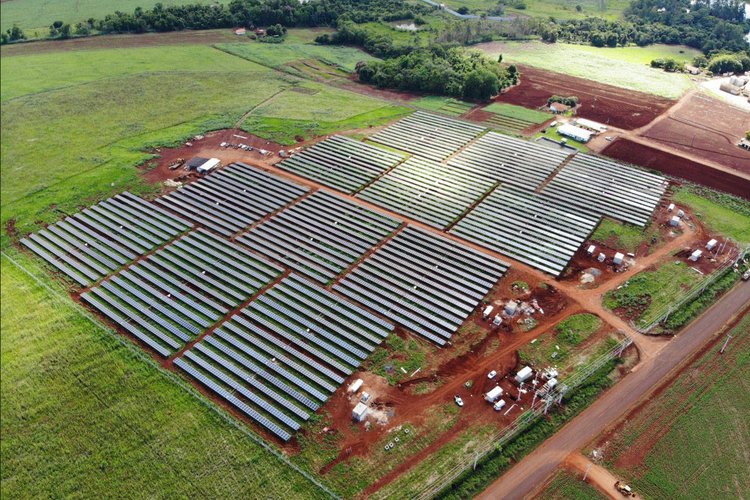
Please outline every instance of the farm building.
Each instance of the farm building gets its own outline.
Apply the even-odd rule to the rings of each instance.
[[[574,123],[576,126],[598,133],[602,133],[608,130],[607,126],[597,122],[583,118],[577,118]]]
[[[725,82],[720,85],[720,90],[728,93],[734,95],[739,95],[741,91],[742,90],[738,87],[728,82]]]
[[[202,165],[208,161],[209,161],[209,158],[199,157],[194,157],[185,163],[185,169],[191,171],[195,170]]]
[[[570,110],[571,108],[570,106],[560,103],[554,102],[549,105],[549,109],[551,113],[558,114],[563,114]]]
[[[558,127],[558,133],[563,136],[571,138],[577,141],[585,143],[589,141],[594,134],[590,131],[574,125],[568,124],[563,124]]]

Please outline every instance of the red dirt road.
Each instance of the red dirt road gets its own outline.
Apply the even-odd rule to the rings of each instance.
[[[559,468],[569,454],[579,450],[623,416],[631,407],[647,396],[668,378],[672,378],[680,367],[696,352],[723,332],[723,327],[750,302],[750,282],[743,282],[721,299],[704,314],[665,346],[657,357],[647,359],[634,368],[633,372],[600,397],[597,401],[543,444],[523,459],[491,485],[477,499],[520,499],[530,494]]]
[[[672,106],[675,101],[639,92],[629,90],[588,80],[526,66],[519,66],[521,74],[521,83],[497,97],[495,101],[515,104],[530,108],[537,108],[546,104],[549,97],[553,95],[577,96],[581,99],[577,115],[622,129],[630,130],[645,126]]]

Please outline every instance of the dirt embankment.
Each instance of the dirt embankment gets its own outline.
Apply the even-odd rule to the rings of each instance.
[[[521,83],[496,98],[496,102],[505,102],[531,108],[537,108],[546,105],[548,98],[553,95],[576,96],[581,100],[577,115],[623,129],[630,130],[645,126],[672,106],[674,101],[644,93],[629,90],[588,80],[526,66],[520,66]]]

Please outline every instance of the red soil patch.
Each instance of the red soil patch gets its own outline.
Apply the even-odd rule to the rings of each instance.
[[[205,134],[203,139],[193,139],[188,141],[192,146],[183,145],[177,148],[158,148],[152,152],[160,156],[144,165],[144,179],[150,183],[162,182],[168,179],[180,181],[188,181],[200,176],[194,172],[188,172],[182,167],[170,171],[168,167],[179,159],[187,161],[194,157],[219,158],[224,166],[239,161],[262,167],[271,167],[283,159],[277,154],[281,150],[288,150],[299,146],[284,146],[253,135],[239,129],[226,129]],[[254,147],[254,151],[247,151],[240,149],[219,147],[222,142],[234,144],[244,144]],[[267,150],[270,154],[263,155],[259,153],[259,149]]]
[[[691,95],[667,116],[653,124],[642,136],[696,156],[750,175],[750,151],[739,148],[737,144],[750,128],[750,113],[713,98],[697,93]]]
[[[551,95],[577,96],[581,99],[577,115],[627,130],[641,127],[649,123],[673,105],[674,101],[643,93],[629,90],[588,80],[526,66],[520,66],[521,83],[496,98],[496,102],[505,102],[535,109],[545,105]]]
[[[645,167],[654,169],[666,174],[678,177],[706,186],[739,196],[750,199],[750,180],[738,177],[727,171],[721,171],[682,157],[625,139],[617,139],[605,148],[601,153],[609,157]]]
[[[421,95],[405,91],[392,90],[388,89],[380,89],[374,86],[361,83],[357,80],[356,73],[348,80],[344,80],[335,86],[340,88],[373,97],[391,101],[410,101],[424,97]]]

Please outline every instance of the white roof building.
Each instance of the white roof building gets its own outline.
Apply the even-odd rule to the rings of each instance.
[[[557,129],[559,134],[573,139],[577,141],[585,143],[589,141],[594,134],[590,131],[574,125],[568,124],[561,124]]]
[[[600,133],[606,132],[609,128],[607,126],[597,122],[583,118],[577,118],[575,121],[575,125],[587,129]]]

